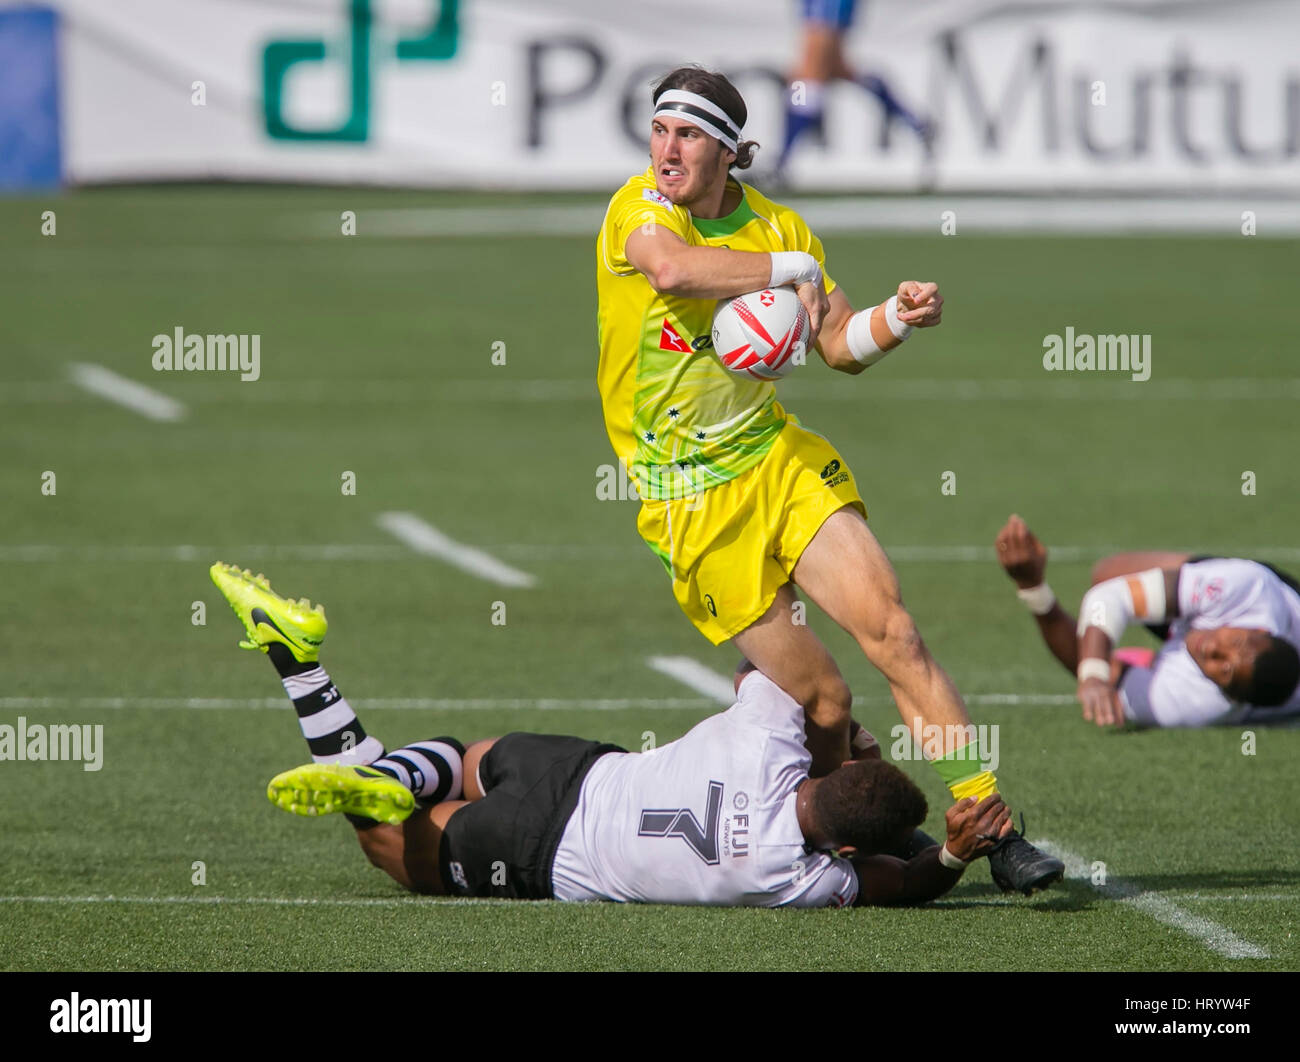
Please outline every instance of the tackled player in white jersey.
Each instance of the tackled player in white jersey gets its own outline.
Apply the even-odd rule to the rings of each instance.
[[[1019,596],[1036,618],[1041,636],[1055,657],[1076,677],[1084,718],[1102,726],[1129,723],[1147,727],[1196,727],[1220,724],[1267,723],[1300,718],[1300,589],[1293,578],[1255,561],[1171,552],[1130,552],[1107,557],[1094,566],[1092,584],[1080,604],[1078,624],[1058,603],[1045,581],[1047,549],[1015,514],[996,537],[999,562],[1019,588]],[[1116,647],[1126,628],[1135,621],[1145,625],[1164,642],[1158,650]]]
[[[301,815],[346,814],[368,858],[406,888],[432,894],[711,905],[821,907],[925,902],[950,890],[970,861],[990,851],[1011,828],[1009,811],[998,795],[961,800],[947,811],[947,840],[941,847],[918,829],[928,812],[924,795],[906,775],[880,759],[878,744],[859,738],[856,759],[820,778],[811,779],[803,708],[769,678],[746,664],[737,675],[737,701],[730,709],[703,721],[678,740],[645,754],[567,736],[519,733],[467,745],[442,736],[388,752],[364,727],[317,660],[326,629],[323,610],[276,596],[265,578],[216,564],[211,575],[246,628],[244,647],[268,652],[295,707],[314,761],[275,777],[267,795],[278,807]]]

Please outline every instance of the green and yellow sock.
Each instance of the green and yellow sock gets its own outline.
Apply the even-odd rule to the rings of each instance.
[[[943,756],[930,761],[956,801],[972,796],[980,800],[997,791],[997,782],[993,772],[983,769],[979,754],[978,742],[972,741]]]

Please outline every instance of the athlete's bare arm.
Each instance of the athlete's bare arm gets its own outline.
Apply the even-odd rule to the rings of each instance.
[[[649,222],[629,235],[625,245],[625,254],[631,265],[644,275],[658,293],[690,298],[721,299],[762,289],[771,278],[772,260],[767,253],[734,250],[709,246],[691,246],[669,229]]]
[[[1041,636],[1052,653],[1073,676],[1081,659],[1111,660],[1110,680],[1090,679],[1079,685],[1085,718],[1103,725],[1121,725],[1126,719],[1116,689],[1126,666],[1113,656],[1113,646],[1108,635],[1098,627],[1089,627],[1078,637],[1075,618],[1057,602],[1048,613],[1035,617]],[[996,545],[999,562],[1016,584],[1024,590],[1044,583],[1047,549],[1018,516],[1013,514],[997,536]],[[1099,561],[1092,570],[1092,584],[1157,568],[1162,569],[1165,580],[1166,618],[1178,615],[1178,585],[1182,567],[1191,555],[1166,551],[1142,551],[1116,554]]]
[[[627,237],[624,252],[630,264],[646,277],[657,293],[687,298],[721,299],[760,290],[767,286],[772,276],[772,258],[765,252],[739,251],[708,246],[690,246],[674,232],[650,222]],[[824,282],[796,285],[795,290],[810,316],[812,334],[816,336],[823,323],[828,306]]]
[[[853,80],[853,73],[845,59],[843,52],[844,30],[828,23],[805,20],[803,28],[803,45],[799,62],[791,73],[790,81],[807,80],[826,82],[838,79]]]
[[[1047,549],[1018,515],[1012,514],[997,536],[995,542],[999,563],[1020,589],[1028,589],[1038,586],[1044,582],[1047,559]],[[1047,614],[1035,617],[1041,636],[1051,652],[1072,676],[1076,674],[1079,660],[1075,618],[1061,606],[1059,600]]]
[[[859,878],[858,905],[902,905],[928,902],[948,892],[961,878],[963,870],[946,867],[939,859],[940,846],[932,846],[907,861],[892,856],[882,855],[852,859]],[[946,846],[951,854],[967,862],[987,853],[1011,827],[1010,811],[996,792],[977,804],[975,798],[967,798],[951,806],[946,813],[947,825]]]
[[[1117,690],[1124,668],[1113,654],[1114,646],[1108,633],[1099,626],[1089,624],[1078,639],[1078,658],[1082,660],[1097,659],[1110,661],[1110,681],[1089,677],[1079,682],[1078,695],[1085,719],[1096,722],[1099,726],[1123,725],[1126,720]],[[1183,561],[1179,560],[1162,569],[1164,577],[1165,618],[1172,619],[1178,615],[1178,585]],[[1117,580],[1123,576],[1112,576]]]
[[[1022,589],[1038,586],[1044,581],[1048,550],[1018,515],[1013,514],[998,534],[996,544],[999,562],[1010,577]],[[1075,618],[1058,603],[1047,614],[1035,617],[1042,637],[1053,654],[1072,675],[1076,673],[1080,656],[1110,657],[1109,641],[1101,631],[1094,629],[1087,630],[1083,643],[1078,638]],[[1190,554],[1165,551],[1143,551],[1115,554],[1100,561],[1093,567],[1091,585],[1110,579],[1159,567],[1165,575],[1167,617],[1172,618],[1178,614],[1178,582],[1182,566],[1189,558]],[[1111,678],[1116,682],[1122,666],[1115,663]]]
[[[1158,567],[1167,572],[1180,572],[1183,564],[1191,559],[1192,554],[1169,551],[1130,551],[1111,555],[1097,562],[1092,569],[1090,586],[1109,579],[1141,572]],[[1176,615],[1177,593],[1166,593],[1170,616]],[[1167,579],[1167,592],[1170,588]]]
[[[818,344],[819,353],[830,368],[852,374],[860,373],[866,368],[855,359],[849,349],[846,335],[849,322],[855,311],[841,288],[837,287],[829,296],[829,310],[822,324]],[[943,299],[936,284],[907,281],[900,284],[897,292],[900,322],[916,327],[931,327],[941,323]],[[894,336],[886,324],[883,303],[873,313],[870,322],[872,338],[881,350],[890,351],[902,342]]]

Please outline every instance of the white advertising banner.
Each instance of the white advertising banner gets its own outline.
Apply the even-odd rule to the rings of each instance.
[[[772,164],[781,143],[787,73],[801,48],[798,0],[659,0],[653,3],[550,0],[49,0],[60,15],[65,172],[70,182],[224,178],[442,186],[609,189],[646,164],[651,79],[683,61],[699,63],[731,75],[750,106],[745,136],[762,144],[756,167]],[[909,107],[936,124],[931,152],[903,124],[886,124],[880,103],[854,82],[835,82],[827,93],[824,136],[808,134],[795,151],[788,173],[799,188],[963,191],[1295,191],[1300,186],[1300,5],[1289,0],[1078,2],[1063,0],[875,0],[859,3],[844,49],[855,70],[880,75]]]

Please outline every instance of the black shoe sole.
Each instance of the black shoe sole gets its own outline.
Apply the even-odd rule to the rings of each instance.
[[[1042,891],[1064,879],[1064,866],[1057,869],[1047,870],[1025,885],[1016,885],[1002,882],[994,878],[994,883],[1004,893],[1020,893],[1025,896],[1030,896],[1037,892]]]
[[[1019,891],[1025,896],[1030,896],[1037,892],[1043,891],[1064,879],[1064,869],[1060,871],[1052,871],[1042,876],[1027,886],[1019,890],[1009,889],[1004,891]]]
[[[1002,846],[990,854],[990,873],[995,884],[1005,893],[1019,892],[1027,897],[1063,880],[1065,868],[1061,861],[1033,847],[1018,833],[1006,839],[1005,844],[1013,841],[1035,852],[1035,857],[1023,859],[1018,866],[1008,867],[1018,873],[1003,875],[1001,881],[994,871],[994,863]]]

